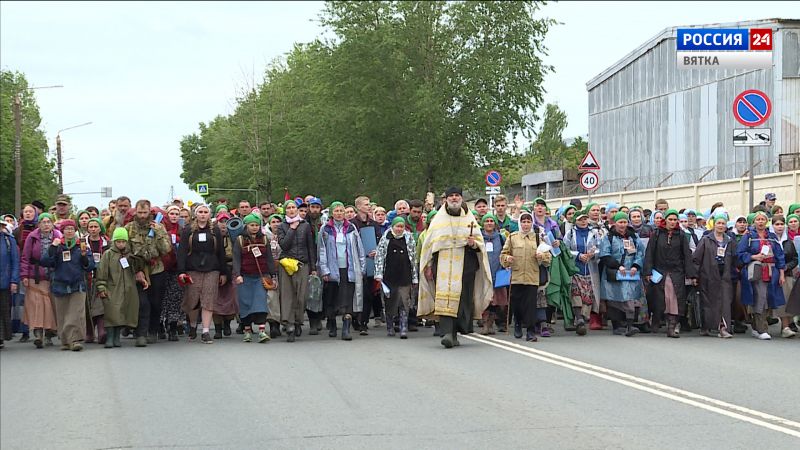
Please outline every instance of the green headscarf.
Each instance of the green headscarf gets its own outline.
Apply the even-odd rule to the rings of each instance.
[[[571,205],[566,206],[562,212],[561,217],[566,218],[566,216],[569,210],[571,209],[576,210],[576,214],[578,212],[576,207],[575,206],[570,204]]]
[[[102,221],[99,217],[95,217],[97,218],[92,218],[88,221],[91,222],[95,222],[100,226],[101,234],[105,234],[106,233],[106,229]],[[87,227],[88,229],[88,225],[87,223]]]
[[[618,221],[623,219],[629,221],[629,218],[627,213],[620,211],[614,215],[612,219],[615,224]]]
[[[274,214],[273,214],[268,217],[266,222],[269,223],[275,218],[276,218],[281,221],[285,220],[283,219],[285,218],[281,215],[276,213]]]
[[[589,212],[593,207],[598,205],[598,203],[596,202],[590,202],[584,209],[583,211],[588,215]]]
[[[791,214],[786,217],[786,222],[788,226],[788,224],[789,220],[793,218],[798,220],[799,222],[800,220],[800,216],[799,216],[796,214]]]
[[[55,222],[54,217],[53,215],[47,212],[44,212],[39,215],[38,220],[40,222],[45,218],[49,219],[51,222]]]
[[[437,212],[434,208],[434,210],[432,210],[427,214],[426,221],[428,224],[432,221],[434,216],[435,216]]]
[[[246,225],[250,223],[256,223],[260,225],[261,224],[261,220],[260,216],[253,214],[248,214],[243,220],[244,225]]]
[[[402,224],[405,226],[406,223],[404,217],[400,216],[398,216],[394,218],[391,223],[391,227],[393,227],[398,224]]]
[[[228,207],[226,205],[222,204],[220,205],[218,205],[215,209],[214,215],[215,213],[215,215],[220,213],[223,209],[227,211],[229,211]]]
[[[769,220],[769,217],[766,212],[762,211],[758,211],[754,213],[753,219],[753,223],[759,215],[762,215]]]
[[[292,200],[288,200],[284,202],[283,207],[285,211],[286,206],[290,204],[295,205],[296,207],[296,203]]]
[[[485,221],[488,219],[492,219],[497,227],[498,223],[499,225],[499,221],[496,216],[492,213],[488,213],[482,217],[481,220],[481,226],[483,226]]]
[[[679,218],[679,214],[677,210],[673,209],[668,209],[664,214],[663,219],[666,220],[670,215],[674,215]]]
[[[757,213],[751,213],[747,215],[747,221],[748,225],[752,225],[754,221],[756,214]]]
[[[333,201],[329,206],[329,210],[332,212],[336,207],[340,207],[344,208],[345,207],[343,203],[339,201]]]
[[[715,223],[719,220],[723,220],[727,225],[728,219],[728,218],[725,214],[721,214],[721,213],[714,216],[714,223]]]
[[[791,204],[789,207],[786,212],[790,215],[796,213],[799,209],[800,211],[800,203],[796,203],[798,204]]]

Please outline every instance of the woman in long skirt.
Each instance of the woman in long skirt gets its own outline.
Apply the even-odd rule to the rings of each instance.
[[[493,286],[497,283],[497,273],[501,270],[500,255],[506,239],[502,232],[498,228],[498,219],[494,214],[488,213],[482,217],[482,232],[486,251],[488,255]],[[508,305],[508,286],[494,287],[492,299],[489,306],[482,314],[483,324],[483,328],[480,334],[489,335],[495,335],[494,326],[495,320]]]
[[[215,302],[213,319],[215,330],[214,339],[221,339],[223,335],[227,337],[232,334],[230,323],[239,314],[238,303],[236,297],[236,288],[231,280],[227,282],[219,287],[217,298]],[[224,248],[225,258],[224,265],[225,263],[227,273],[231,273],[232,268],[233,248],[232,242],[228,233],[227,224],[231,217],[227,212],[222,212],[217,215],[217,220],[216,224],[219,229],[221,235]]]
[[[785,262],[784,277],[784,282],[782,286],[784,297],[788,302],[790,295],[795,283],[795,275],[798,265],[798,250],[793,239],[789,239],[788,233],[787,222],[782,215],[774,215],[772,218],[772,227],[784,251]],[[781,318],[781,336],[785,338],[791,338],[795,337],[797,333],[790,328],[794,314],[788,312],[785,305],[775,311],[775,315]],[[792,220],[797,220],[796,215]]]
[[[107,335],[104,324],[104,315],[103,300],[96,294],[98,294],[94,281],[97,271],[95,270],[86,274],[87,293],[86,304],[87,320],[86,343],[90,343],[94,342],[95,332],[95,326],[97,331],[97,342],[104,345],[107,337]],[[103,254],[109,247],[109,242],[105,235],[105,229],[100,218],[93,218],[88,220],[86,227],[86,235],[83,239],[84,243],[90,248],[96,266],[99,262]]]
[[[44,346],[52,346],[52,339],[57,329],[56,316],[52,296],[50,290],[50,270],[41,265],[41,261],[54,240],[63,238],[61,232],[54,229],[53,216],[47,212],[39,215],[38,228],[28,235],[21,258],[20,271],[20,276],[26,289],[25,304],[23,321],[34,333],[34,345],[39,349]]]
[[[181,309],[184,290],[177,281],[177,252],[181,245],[180,238],[182,230],[181,224],[180,207],[173,205],[167,208],[167,219],[164,223],[165,228],[170,238],[172,249],[168,254],[161,258],[167,274],[165,290],[162,305],[161,321],[165,324],[167,331],[169,341],[178,341],[178,331],[183,329],[182,325],[179,329],[179,324],[185,321],[186,314]]]
[[[662,318],[666,315],[667,321],[667,337],[674,338],[680,337],[677,327],[679,317],[684,317],[686,313],[686,295],[685,282],[687,278],[696,281],[696,271],[689,245],[689,237],[679,227],[679,215],[676,210],[670,209],[665,213],[664,218],[659,227],[654,232],[647,245],[645,260],[644,273],[648,282],[648,308],[652,315],[652,324],[653,332],[658,332]]]
[[[593,306],[599,301],[592,280],[591,265],[593,261],[597,265],[599,249],[599,232],[597,228],[591,228],[588,212],[584,210],[578,212],[573,216],[574,224],[566,234],[564,244],[574,257],[578,272],[572,276],[571,291],[572,308],[576,333],[581,336],[586,335],[587,331],[586,321],[590,320]]]
[[[768,332],[767,309],[778,309],[786,303],[782,289],[785,279],[785,255],[776,235],[767,229],[768,216],[759,210],[754,217],[754,228],[749,230],[739,243],[737,250],[739,261],[745,265],[741,273],[742,296],[742,303],[747,307],[751,317],[752,336],[762,340],[770,340],[772,336]]]
[[[244,327],[244,342],[252,342],[252,324],[258,326],[258,343],[264,343],[269,341],[270,337],[266,332],[266,325],[268,309],[267,300],[267,291],[264,285],[264,277],[270,277],[273,289],[277,288],[277,272],[268,240],[261,230],[261,218],[253,213],[244,218],[245,232],[233,242],[232,276],[237,287],[237,296],[239,307],[240,320]]]

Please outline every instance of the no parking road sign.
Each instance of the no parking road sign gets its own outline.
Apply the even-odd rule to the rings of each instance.
[[[740,93],[735,99],[733,103],[733,113],[736,120],[744,126],[755,127],[760,125],[767,121],[771,113],[771,102],[768,96],[762,91],[750,89]]]
[[[485,174],[485,179],[486,185],[492,187],[496,186],[500,186],[502,178],[499,172],[495,170],[490,170]]]

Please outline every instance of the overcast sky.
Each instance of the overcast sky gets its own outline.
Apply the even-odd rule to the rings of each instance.
[[[36,91],[50,147],[54,149],[56,132],[65,128],[90,121],[94,124],[62,133],[65,192],[99,191],[100,186],[112,186],[114,195],[147,198],[159,203],[167,202],[171,185],[183,199],[200,200],[180,179],[180,137],[197,131],[198,124],[232,112],[237,91],[263,72],[268,62],[286,53],[295,42],[309,42],[322,33],[317,18],[323,4],[312,2],[51,3],[1,2],[0,7],[0,64],[4,70],[24,71],[32,86],[62,84],[65,88]],[[563,2],[546,6],[542,13],[561,22],[546,38],[549,54],[545,60],[557,70],[546,79],[546,101],[558,103],[568,114],[567,138],[588,133],[586,82],[666,27],[736,21],[774,17],[800,18],[800,5],[792,2],[704,3]],[[100,194],[75,196],[76,205],[101,204]]]

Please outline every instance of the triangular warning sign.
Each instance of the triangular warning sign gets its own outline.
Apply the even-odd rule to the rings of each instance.
[[[597,160],[590,150],[587,153],[579,165],[578,170],[599,170],[600,166]]]

